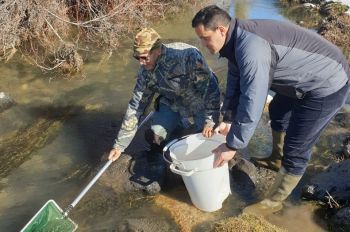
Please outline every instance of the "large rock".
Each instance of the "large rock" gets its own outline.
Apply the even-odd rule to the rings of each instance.
[[[307,199],[318,200],[326,202],[329,202],[330,195],[335,201],[340,202],[346,202],[350,197],[350,160],[345,160],[338,163],[333,164],[323,172],[317,175],[311,179],[309,184],[305,185],[302,190],[302,196]]]
[[[229,162],[229,166],[231,175],[231,190],[240,196],[246,203],[250,203],[262,198],[268,193],[270,188],[274,182],[276,176],[276,172],[262,167],[256,167],[253,163],[246,159],[242,157],[242,155],[238,154]]]
[[[115,161],[112,165],[101,178],[101,182],[105,185],[112,187],[116,193],[135,192],[141,191],[151,195],[158,193],[163,185],[166,173],[166,169],[163,162],[155,162],[148,160],[145,154],[141,153],[133,156],[126,155],[122,155],[116,163]]]
[[[310,183],[305,186],[302,190],[302,197],[309,199],[322,201],[327,204],[328,208],[327,212],[328,216],[331,220],[329,221],[333,228],[339,231],[350,231],[350,209],[349,205],[350,193],[350,160],[345,160],[339,163],[333,164],[324,172],[319,174],[311,179]]]

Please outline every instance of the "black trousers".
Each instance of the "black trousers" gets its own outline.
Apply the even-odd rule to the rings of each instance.
[[[311,156],[312,147],[318,140],[322,132],[331,120],[344,104],[349,94],[349,82],[337,92],[325,97],[314,97],[307,93],[302,99],[295,99],[284,96],[280,94],[276,94],[269,106],[269,111],[271,122],[271,128],[276,131],[286,131],[286,136],[284,142],[282,165],[289,173],[296,175],[301,175],[304,173]]]

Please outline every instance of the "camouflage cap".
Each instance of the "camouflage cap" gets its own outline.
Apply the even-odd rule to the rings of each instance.
[[[159,47],[161,44],[160,38],[161,38],[157,32],[154,29],[150,28],[143,28],[142,30],[137,33],[135,37],[133,49],[134,49],[134,55],[138,55],[146,53],[150,51],[155,48]]]

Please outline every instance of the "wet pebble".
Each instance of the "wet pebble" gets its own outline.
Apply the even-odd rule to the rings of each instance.
[[[305,3],[302,5],[306,8],[316,8],[317,6],[315,4],[309,3]]]
[[[4,92],[0,92],[0,112],[2,112],[7,109],[14,105],[15,103],[13,99],[9,96],[10,95]]]

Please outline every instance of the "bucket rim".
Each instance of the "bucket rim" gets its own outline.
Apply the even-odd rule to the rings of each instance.
[[[200,158],[186,159],[179,159],[175,157],[174,156],[174,152],[171,150],[176,148],[185,145],[180,143],[184,141],[185,140],[181,140],[179,141],[174,142],[176,143],[170,144],[172,145],[168,148],[170,157],[173,161],[175,160],[179,162],[188,161],[194,161],[204,159],[210,156],[215,155],[215,154],[210,151],[207,156]],[[212,138],[206,138],[202,140],[217,142],[221,144],[221,141],[216,140]]]
[[[181,142],[185,142],[187,138],[191,138],[193,137],[202,140],[217,142],[219,147],[219,144],[225,143],[225,138],[226,137],[221,134],[215,134],[211,137],[208,138],[203,136],[202,133],[196,133],[194,134],[186,135],[180,138],[176,138],[167,143],[164,147],[162,152],[163,158],[168,164],[172,164],[175,163],[179,164],[182,162],[195,161],[200,159],[197,158],[184,160],[174,157],[172,150],[174,145],[177,147],[181,145],[180,141]],[[211,151],[210,155],[209,155],[204,158],[214,155]]]

